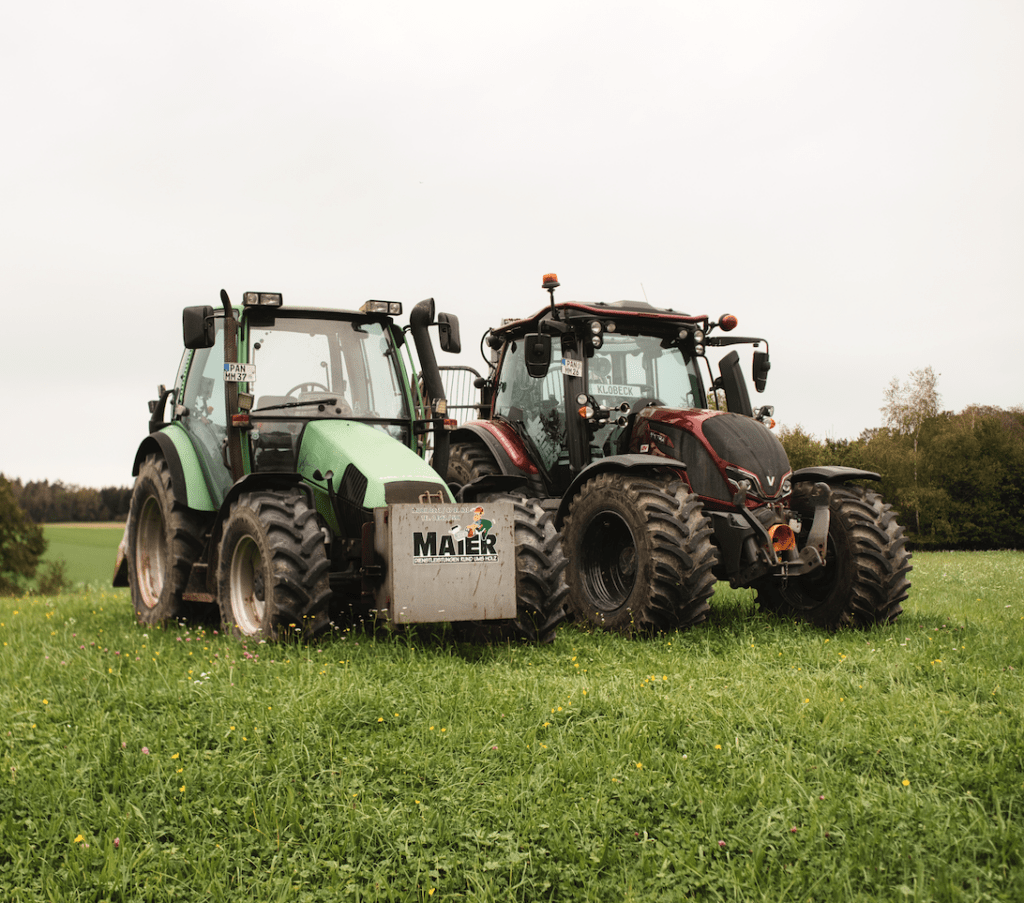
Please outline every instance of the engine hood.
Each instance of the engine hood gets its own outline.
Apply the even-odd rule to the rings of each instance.
[[[751,483],[750,495],[771,502],[782,496],[784,484],[792,471],[785,451],[779,439],[765,426],[752,418],[734,413],[700,410],[675,410],[652,406],[639,413],[635,433],[641,451],[647,443],[651,452],[683,461],[695,492],[707,498],[731,501],[738,480],[745,479]]]
[[[300,438],[297,458],[299,472],[309,480],[315,471],[335,473],[333,482],[339,497],[366,510],[389,504],[416,502],[429,493],[432,501],[454,501],[442,478],[418,455],[379,427],[355,421],[330,419],[308,422]]]

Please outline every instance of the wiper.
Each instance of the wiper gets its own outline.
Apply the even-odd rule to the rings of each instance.
[[[312,405],[336,405],[338,400],[336,397],[328,397],[305,400],[300,400],[258,407],[251,410],[250,414],[275,410],[279,410]]]

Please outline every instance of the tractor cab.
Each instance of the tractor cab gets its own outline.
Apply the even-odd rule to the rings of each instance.
[[[247,474],[299,472],[303,437],[311,423],[336,420],[362,425],[415,450],[421,445],[427,419],[401,356],[406,336],[391,318],[402,313],[400,302],[369,301],[358,312],[284,306],[280,294],[247,292],[241,308],[187,307],[182,315],[185,350],[173,393],[175,401],[171,422],[180,423],[195,445],[211,497],[219,504],[241,476]],[[233,470],[231,445],[235,443],[241,473]],[[233,330],[235,348],[225,351],[226,334]],[[167,425],[153,421],[150,428]]]
[[[561,494],[577,474],[597,460],[635,452],[662,453],[649,441],[637,444],[634,431],[639,414],[649,408],[666,408],[676,412],[708,410],[710,404],[736,412],[753,414],[735,351],[722,358],[720,376],[713,377],[705,355],[706,346],[742,342],[760,343],[763,339],[707,337],[714,329],[733,330],[737,318],[726,315],[717,322],[632,301],[586,304],[573,302],[554,304],[552,286],[552,306],[526,319],[513,321],[491,331],[488,341],[500,353],[492,386],[494,416],[515,428],[550,490]],[[755,352],[755,384],[762,390],[768,367],[767,352]],[[765,418],[770,411],[762,408],[758,417]]]

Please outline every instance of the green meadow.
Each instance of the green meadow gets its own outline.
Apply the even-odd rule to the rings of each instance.
[[[689,631],[634,641],[566,626],[548,646],[462,644],[444,630],[394,634],[344,630],[313,646],[243,643],[199,625],[136,626],[127,592],[96,583],[62,595],[0,600],[0,899],[7,901],[562,901],[1019,901],[1024,899],[1024,686],[1024,552],[917,554],[910,600],[897,624],[867,632],[830,633],[761,615],[748,592],[716,591],[711,621]],[[113,565],[103,549],[105,581]]]

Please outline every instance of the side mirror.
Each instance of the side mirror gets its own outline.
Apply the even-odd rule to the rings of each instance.
[[[755,388],[758,393],[764,392],[767,376],[770,369],[769,355],[767,351],[763,352],[755,351],[753,355],[752,370]]]
[[[183,339],[185,348],[192,349],[210,348],[214,346],[216,334],[214,320],[214,312],[212,306],[202,306],[186,307],[183,311]]]
[[[530,334],[524,337],[524,346],[527,371],[530,377],[540,379],[546,376],[550,367],[551,355],[551,335]]]
[[[442,350],[456,354],[461,352],[461,343],[458,317],[452,314],[444,313],[439,313],[437,317],[439,332],[439,342]]]

